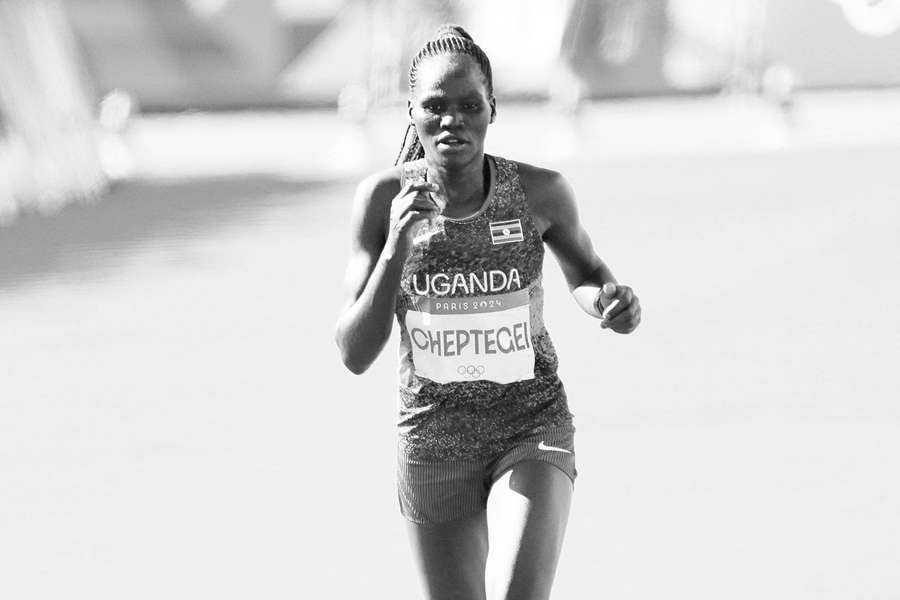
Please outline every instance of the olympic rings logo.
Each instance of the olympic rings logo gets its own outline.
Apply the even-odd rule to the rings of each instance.
[[[461,375],[467,375],[473,378],[473,379],[477,379],[484,375],[485,371],[485,367],[481,365],[460,365],[456,371]]]

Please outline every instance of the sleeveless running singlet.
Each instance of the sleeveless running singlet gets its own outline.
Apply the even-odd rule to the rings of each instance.
[[[530,213],[515,162],[486,155],[491,170],[491,184],[484,204],[478,212],[461,220],[440,216],[418,236],[404,265],[396,312],[401,332],[399,418],[400,448],[408,457],[419,460],[447,460],[481,458],[501,452],[520,439],[548,429],[571,428],[572,415],[568,410],[565,391],[557,375],[557,356],[542,319],[543,293],[541,282],[544,245]],[[403,180],[416,180],[426,171],[423,159],[402,165]]]

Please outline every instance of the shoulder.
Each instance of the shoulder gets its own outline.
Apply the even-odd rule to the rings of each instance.
[[[381,237],[384,233],[384,228],[389,217],[392,199],[399,193],[401,186],[400,167],[394,166],[371,174],[360,181],[356,188],[354,197],[351,222],[357,236],[370,236]]]
[[[386,200],[390,200],[400,191],[401,185],[400,166],[393,166],[371,174],[361,180],[357,186],[356,193],[357,200],[364,201],[368,204],[381,204]]]
[[[574,194],[568,181],[560,172],[518,161],[510,161],[516,166],[521,186],[525,194],[528,206],[542,233],[558,222],[560,219],[564,219],[575,210],[575,203]]]
[[[527,195],[540,197],[541,200],[561,194],[571,194],[571,188],[562,174],[557,171],[517,161],[509,161],[516,165],[522,187]]]

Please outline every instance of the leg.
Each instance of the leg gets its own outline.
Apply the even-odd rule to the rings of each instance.
[[[488,540],[485,511],[481,510],[473,515],[453,521],[433,524],[420,524],[408,521],[408,530],[412,548],[428,600],[485,600],[485,564],[488,548]]]
[[[516,464],[495,481],[488,499],[488,517],[490,548],[487,567],[487,585],[490,600],[545,600],[549,598],[568,518],[573,488],[571,478],[558,468],[543,461],[527,460]]]

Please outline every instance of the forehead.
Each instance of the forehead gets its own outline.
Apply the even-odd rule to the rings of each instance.
[[[475,59],[467,55],[461,54],[443,54],[422,59],[417,66],[415,92],[417,96],[438,94],[449,95],[486,94],[487,90],[486,81],[479,65]]]

